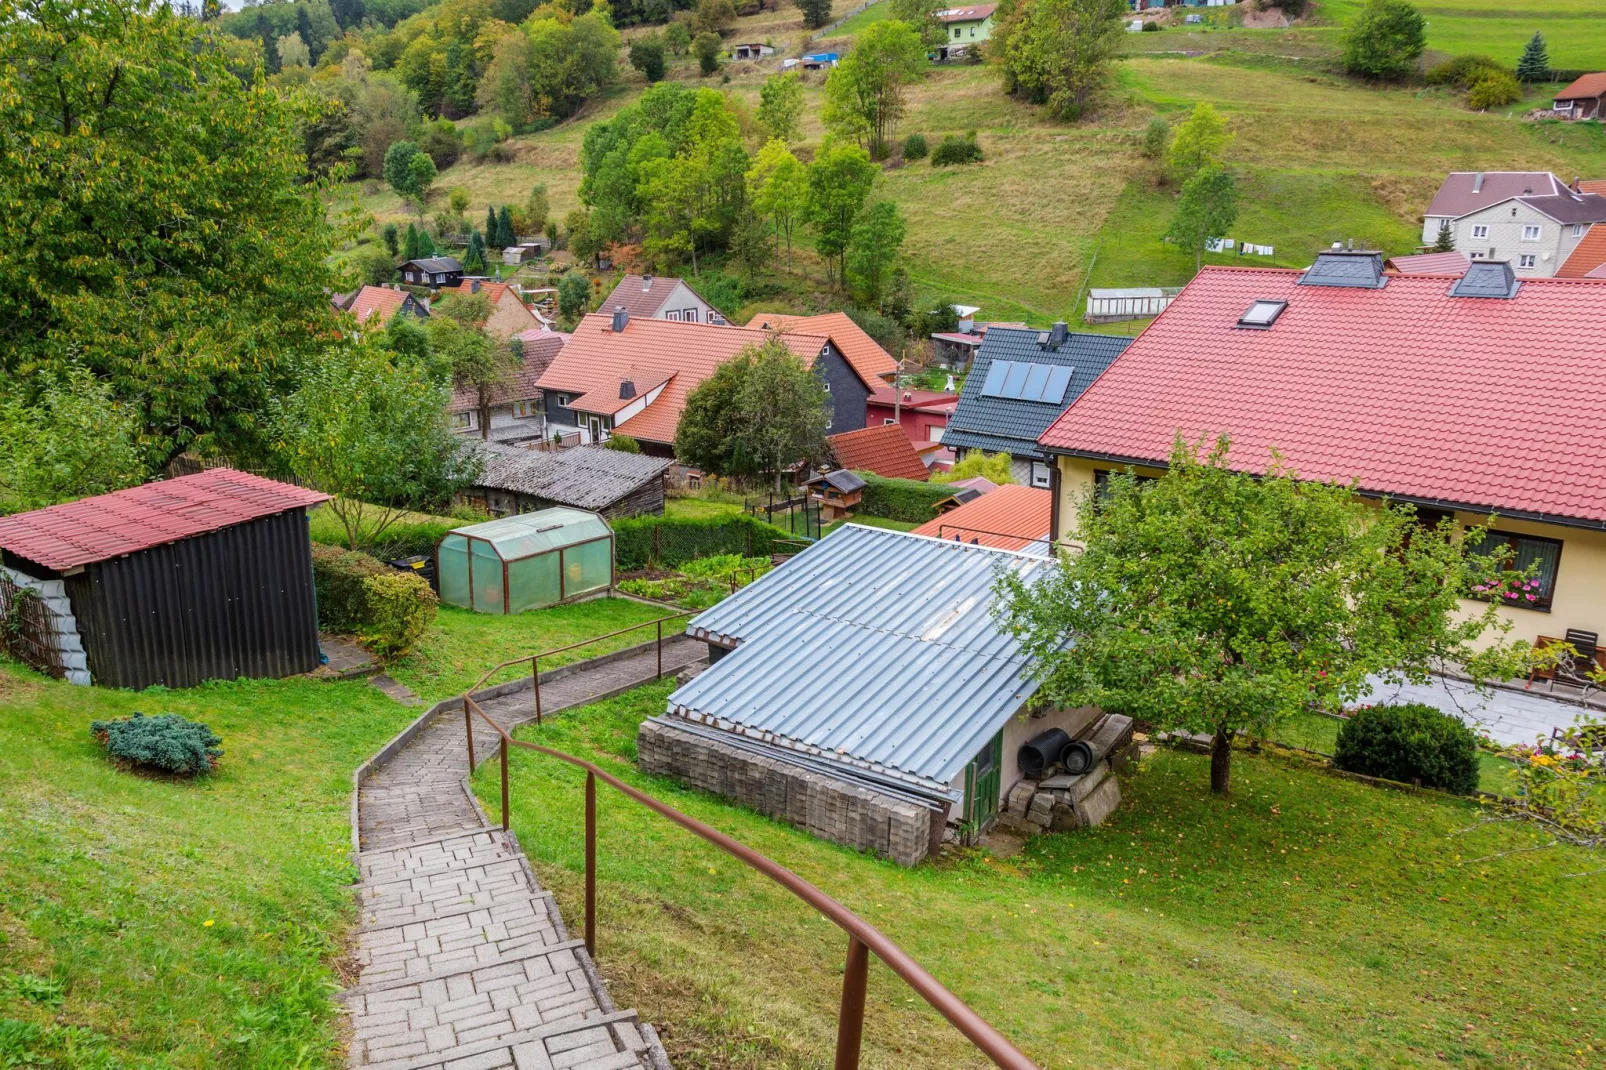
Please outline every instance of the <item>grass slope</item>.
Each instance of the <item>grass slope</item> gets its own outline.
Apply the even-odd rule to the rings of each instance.
[[[332,960],[342,952],[341,936],[353,915],[348,806],[352,770],[415,715],[362,682],[324,683],[305,680],[220,683],[180,692],[133,692],[79,688],[0,665],[0,979],[0,1066],[302,1068],[339,1066]],[[134,712],[176,712],[208,723],[224,739],[224,757],[217,773],[191,784],[116,772],[89,733],[89,722]]]
[[[1161,751],[1123,781],[1124,805],[1100,830],[1036,838],[1015,860],[966,851],[909,871],[823,842],[748,811],[633,771],[636,724],[663,709],[666,683],[556,718],[524,737],[583,755],[784,863],[877,924],[1044,1067],[1580,1067],[1598,1065],[1606,1008],[1598,926],[1565,924],[1594,910],[1604,877],[1567,877],[1600,864],[1590,854],[1558,849],[1458,864],[1544,841],[1525,828],[1501,825],[1455,836],[1478,820],[1471,804],[1373,789],[1282,759],[1238,754],[1231,802],[1209,798],[1206,757]],[[829,1062],[845,941],[835,928],[763,878],[604,788],[599,793],[599,961],[619,1000],[659,1023],[677,1066],[805,1067]],[[580,923],[582,777],[549,759],[521,752],[513,759],[513,821],[522,842],[572,920]],[[871,970],[865,1066],[978,1067],[985,1062],[883,967]],[[482,772],[477,789],[494,804],[496,779]]]

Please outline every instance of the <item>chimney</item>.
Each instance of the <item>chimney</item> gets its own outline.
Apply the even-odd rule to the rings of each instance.
[[[1068,339],[1068,327],[1065,321],[1056,321],[1049,332],[1048,349],[1055,350]]]
[[[1347,251],[1354,251],[1354,242],[1353,238],[1347,240],[1346,247]]]
[[[470,293],[475,294],[479,293],[481,289],[481,282],[478,280],[473,280],[470,284]]]
[[[626,308],[622,305],[616,307],[612,315],[611,330],[615,333],[622,333],[629,321],[629,314]]]
[[[1576,175],[1575,176],[1570,185],[1570,189],[1575,193],[1581,193],[1580,184],[1580,176]]]
[[[635,397],[637,392],[633,381],[629,379],[621,380],[619,395],[620,400],[627,400]]]
[[[1526,186],[1523,191],[1523,196],[1530,196],[1533,194],[1533,190],[1532,186]]]
[[[653,280],[653,276],[650,274],[644,274],[642,277],[642,288],[643,292],[650,292],[651,287]]]
[[[1472,192],[1477,193],[1481,192],[1483,185],[1485,176],[1483,172],[1479,172],[1475,175]]]

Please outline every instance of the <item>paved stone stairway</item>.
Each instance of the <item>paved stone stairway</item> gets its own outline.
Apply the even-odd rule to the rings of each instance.
[[[513,836],[488,823],[463,783],[467,762],[461,709],[447,708],[361,786],[358,802],[361,919],[358,934],[359,984],[341,995],[352,1018],[350,1065],[375,1070],[637,1070],[669,1070],[667,1059],[651,1026],[615,1008],[581,941],[571,939],[550,893],[541,887]],[[589,666],[542,685],[543,707],[550,715],[652,679],[658,662],[652,648],[619,660]],[[534,717],[528,690],[482,702],[487,713],[508,727]],[[663,645],[666,677],[704,657],[702,644],[678,636]],[[496,733],[475,719],[476,759],[496,757]]]

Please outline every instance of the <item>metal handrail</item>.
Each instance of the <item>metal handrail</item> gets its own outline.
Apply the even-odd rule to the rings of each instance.
[[[701,610],[680,611],[635,625],[564,646],[510,659],[491,667],[466,690],[463,697],[466,703],[471,694],[479,690],[491,677],[505,669],[529,661],[531,668],[531,683],[536,719],[538,724],[542,723],[542,711],[538,665],[539,659],[566,652],[648,627],[657,626],[657,678],[661,678],[663,670],[663,626],[665,622],[696,614]],[[472,739],[470,735],[470,753],[472,756]]]
[[[586,771],[585,806],[585,894],[584,941],[588,952],[595,953],[596,819],[595,784],[597,779],[706,841],[784,887],[849,935],[839,1016],[835,1070],[857,1070],[862,1040],[869,951],[878,957],[997,1066],[1009,1070],[1039,1070],[1036,1065],[996,1029],[938,981],[896,943],[864,919],[803,878],[759,852],[609,774],[591,762],[551,748],[513,738],[503,726],[487,714],[471,696],[464,695],[470,773],[474,770],[472,709],[499,735],[502,829],[509,829],[508,748],[514,746],[544,754]]]

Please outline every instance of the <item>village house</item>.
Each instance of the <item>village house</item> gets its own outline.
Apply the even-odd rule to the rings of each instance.
[[[460,385],[455,388],[447,409],[453,430],[465,434],[473,434],[486,441],[504,443],[543,441],[549,439],[538,381],[562,350],[569,336],[558,332],[539,330],[522,332],[519,336],[520,355],[515,360],[515,366],[507,376],[482,390],[474,385]]]
[[[721,325],[726,323],[724,317],[683,280],[671,277],[626,274],[599,307],[599,311],[609,314],[622,307],[635,319],[653,319]]]
[[[482,442],[476,447],[484,464],[474,484],[458,495],[460,501],[498,517],[527,513],[559,506],[595,512],[609,520],[642,514],[662,515],[664,510],[664,475],[672,463],[667,459],[628,453],[596,445],[559,450],[544,450]]]
[[[1047,575],[1053,563],[1041,556],[850,524],[688,622],[687,634],[709,645],[711,666],[669,696],[665,713],[641,724],[636,744],[642,771],[676,778],[808,829],[814,835],[913,865],[936,851],[947,827],[982,830],[992,823],[1009,793],[1022,779],[1019,754],[1024,743],[1055,727],[1073,736],[1094,721],[1097,710],[1046,707],[1032,702],[1038,685],[1021,645],[994,613],[998,574],[1006,570],[1030,585]]]
[[[747,324],[748,328],[799,332],[830,337],[858,376],[875,390],[892,379],[898,372],[898,362],[849,316],[843,311],[809,316],[769,313],[757,315]]]
[[[442,287],[441,297],[467,297],[478,295],[486,297],[490,306],[490,315],[482,327],[487,333],[502,339],[507,339],[533,329],[540,329],[545,325],[524,302],[517,290],[512,285],[486,280],[471,279],[459,281],[455,286]]]
[[[774,48],[769,45],[761,43],[743,43],[732,46],[731,55],[734,60],[757,60],[774,54]]]
[[[1600,399],[1606,380],[1606,284],[1586,280],[1518,279],[1507,263],[1473,262],[1464,277],[1387,275],[1377,253],[1322,253],[1308,271],[1207,266],[1182,294],[1044,434],[1041,445],[1056,459],[1053,531],[1058,540],[1074,545],[1078,503],[1114,470],[1159,474],[1179,433],[1186,441],[1232,435],[1231,464],[1245,471],[1263,472],[1275,449],[1301,477],[1355,484],[1368,497],[1412,504],[1425,523],[1448,517],[1464,529],[1495,519],[1484,549],[1500,564],[1537,568],[1538,591],[1501,607],[1516,640],[1563,636],[1569,630],[1606,632],[1606,465],[1600,461],[1606,418]]]
[[[870,396],[867,406],[867,425],[896,424],[901,427],[910,441],[920,447],[941,443],[949,420],[958,402],[958,395],[946,392],[884,386],[879,388]]]
[[[997,4],[987,4],[944,9],[935,12],[933,17],[944,26],[945,44],[937,49],[937,58],[942,60],[967,55],[969,50],[989,40]]]
[[[463,269],[459,259],[449,256],[437,256],[406,261],[400,268],[403,281],[408,284],[438,289],[444,286],[455,286],[463,279]]]
[[[957,373],[968,370],[989,328],[995,327],[1028,328],[1024,322],[1005,321],[989,322],[976,319],[980,306],[953,304],[957,320],[955,330],[931,333],[930,337],[933,342],[933,357],[937,364]]]
[[[365,285],[358,290],[347,294],[337,294],[330,300],[336,311],[349,312],[360,327],[371,329],[384,329],[395,315],[409,315],[419,319],[429,318],[429,303],[397,287]]]
[[[1048,489],[1005,484],[983,494],[969,487],[968,500],[940,512],[938,516],[913,530],[914,534],[996,548],[1047,555],[1051,546],[1050,535],[1052,495]]]
[[[1560,117],[1572,120],[1595,119],[1606,119],[1606,72],[1595,72],[1582,75],[1556,95],[1553,100],[1553,111]]]
[[[761,346],[773,332],[684,321],[636,318],[623,308],[610,313],[585,316],[566,345],[536,385],[544,391],[548,433],[572,434],[582,443],[600,442],[616,433],[635,438],[645,451],[656,456],[672,456],[675,433],[688,394],[747,345]],[[813,369],[829,394],[828,421],[836,428],[863,428],[871,385],[859,376],[829,335],[787,331],[779,333],[788,349]]]
[[[1550,172],[1458,172],[1448,175],[1425,215],[1421,241],[1428,247],[1438,241],[1442,225],[1449,226],[1455,249],[1473,260],[1506,260],[1520,278],[1553,277],[1594,224],[1606,223],[1606,197],[1588,192],[1576,181],[1571,186]]]
[[[830,436],[826,440],[839,468],[867,472],[887,478],[898,478],[922,481],[929,479],[929,468],[899,426],[888,424],[876,424],[853,431]]]
[[[1051,463],[1037,439],[1132,341],[1128,337],[1070,332],[1063,321],[1044,331],[993,326],[988,330],[944,436],[944,444],[954,448],[961,459],[972,449],[988,454],[1007,453],[1011,456],[1011,476],[1017,484],[1038,487],[1049,487]]]

